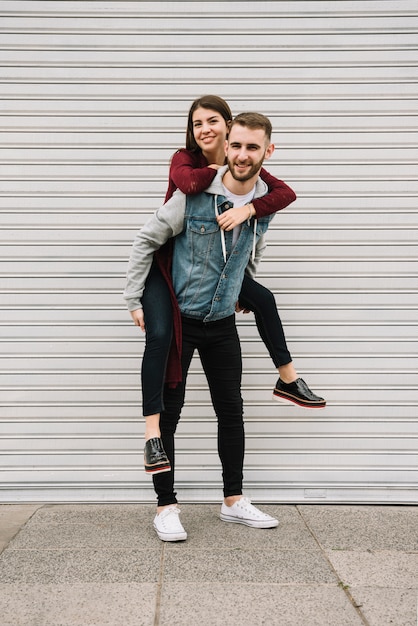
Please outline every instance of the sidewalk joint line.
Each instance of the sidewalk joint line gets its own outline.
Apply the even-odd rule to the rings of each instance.
[[[364,615],[356,601],[350,592],[348,586],[344,584],[335,568],[312,528],[310,526],[302,511],[300,510],[299,505],[296,505],[296,509],[298,513],[312,537],[319,548],[324,559],[325,559],[338,582],[338,586],[345,594],[347,598],[355,610],[365,626],[371,626],[369,622]]]
[[[3,547],[4,548],[0,548],[0,555],[8,548],[10,544],[32,519],[40,509],[47,507],[46,503],[41,503],[17,529],[15,533],[9,536]],[[16,503],[18,505],[22,503]],[[7,504],[2,506],[8,506]]]
[[[165,545],[163,541],[162,544],[161,549],[160,566],[159,577],[157,585],[157,589],[155,606],[155,610],[154,621],[153,626],[159,626],[160,622],[161,603],[162,593],[162,589],[164,573],[165,549]]]

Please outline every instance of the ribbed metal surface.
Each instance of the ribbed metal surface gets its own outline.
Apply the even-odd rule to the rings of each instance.
[[[143,339],[129,319],[122,296],[128,257],[135,233],[165,195],[170,155],[184,143],[186,115],[192,99],[204,93],[216,93],[228,99],[234,113],[255,108],[272,118],[277,150],[267,168],[294,188],[299,200],[275,218],[258,278],[274,291],[296,367],[314,390],[328,398],[328,408],[318,413],[274,404],[270,396],[277,376],[250,316],[238,316],[244,354],[244,394],[247,437],[245,480],[248,494],[268,501],[416,502],[418,477],[417,290],[418,7],[413,0],[355,2],[124,2],[0,2],[0,161],[1,277],[0,442],[0,501],[154,500],[154,494],[142,468],[143,426],[141,415],[139,377]],[[185,410],[178,434],[178,490],[181,500],[220,500],[220,470],[216,450],[216,426],[205,380],[197,358],[192,366]]]

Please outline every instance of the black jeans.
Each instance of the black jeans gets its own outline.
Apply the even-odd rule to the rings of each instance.
[[[239,297],[239,302],[242,307],[251,311],[254,313],[258,331],[271,357],[276,368],[282,365],[286,365],[292,361],[290,353],[287,347],[283,327],[278,312],[274,296],[271,291],[245,274]]]
[[[213,406],[217,417],[218,427],[218,452],[221,462],[225,496],[242,494],[244,451],[244,438],[243,405],[241,394],[242,363],[240,343],[235,324],[235,315],[218,321],[206,323],[188,318],[182,318],[183,341],[182,346],[182,382],[174,389],[165,388],[164,395],[165,410],[161,413],[160,426],[163,445],[171,464],[171,471],[154,475],[153,479],[159,507],[177,502],[174,486],[175,450],[174,437],[184,402],[187,375],[194,350],[198,350],[208,383]]]
[[[167,285],[155,262],[147,279],[142,299],[146,326],[145,348],[143,356],[141,373],[142,389],[143,411],[144,416],[161,413],[164,407],[163,392],[167,360],[172,336],[172,317],[170,296]],[[243,282],[239,299],[241,306],[254,312],[256,323],[260,336],[265,344],[276,368],[291,362],[292,358],[287,348],[283,327],[278,312],[274,296],[267,288],[245,275]]]
[[[143,409],[144,416],[160,413],[163,409],[163,392],[166,368],[173,330],[173,321],[171,300],[167,284],[156,263],[154,262],[146,281],[143,295],[141,300],[144,314],[146,328],[145,345],[142,362],[141,374]]]

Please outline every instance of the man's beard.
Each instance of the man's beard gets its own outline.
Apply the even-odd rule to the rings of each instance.
[[[234,179],[241,182],[244,182],[251,179],[258,173],[262,166],[263,160],[260,161],[251,165],[249,169],[244,173],[241,174],[234,169],[234,164],[231,160],[227,159],[227,163],[231,174]]]

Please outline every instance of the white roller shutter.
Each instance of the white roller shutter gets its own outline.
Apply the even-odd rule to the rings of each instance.
[[[365,1],[219,2],[0,2],[1,97],[0,102],[1,330],[0,501],[154,501],[153,489],[142,467],[143,429],[139,383],[143,339],[131,322],[121,295],[133,235],[165,196],[170,154],[184,143],[186,116],[192,99],[207,92],[228,99],[234,113],[255,108],[272,119],[277,150],[267,169],[293,187],[299,200],[275,218],[258,278],[274,291],[296,367],[314,390],[326,397],[329,406],[320,413],[274,404],[270,396],[277,376],[250,316],[238,318],[244,353],[244,394],[247,443],[245,475],[246,493],[264,501],[418,502],[417,292],[418,260],[417,108],[418,10],[415,0]],[[187,403],[178,433],[177,487],[181,501],[218,501],[221,496],[220,470],[216,450],[216,426],[204,376],[196,358],[189,380]]]

